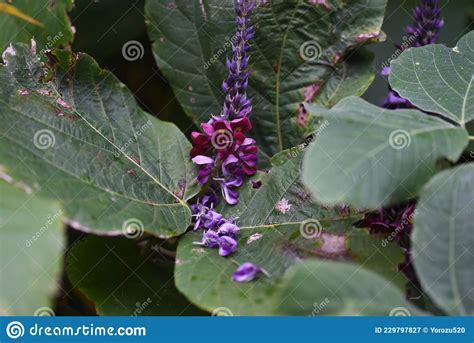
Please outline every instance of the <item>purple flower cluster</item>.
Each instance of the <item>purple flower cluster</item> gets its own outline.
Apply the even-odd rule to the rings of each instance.
[[[246,92],[250,73],[248,69],[249,61],[248,53],[250,49],[249,41],[254,37],[254,28],[250,23],[250,15],[255,6],[254,0],[235,0],[236,23],[237,31],[232,44],[233,57],[226,59],[228,74],[222,85],[223,90],[226,95],[221,116],[214,116],[207,122],[200,124],[201,132],[192,132],[192,141],[193,147],[190,153],[192,162],[200,166],[197,181],[208,189],[207,193],[199,198],[198,203],[191,206],[194,219],[194,231],[203,230],[202,240],[194,243],[210,248],[217,248],[220,256],[226,257],[234,252],[238,246],[236,237],[240,229],[236,224],[234,219],[227,219],[214,210],[219,200],[216,194],[220,190],[226,203],[234,206],[238,201],[238,193],[236,189],[242,185],[245,177],[253,175],[257,172],[257,148],[255,140],[245,135],[253,127],[248,117],[252,109],[251,101],[247,97]],[[241,264],[233,276],[233,280],[237,282],[247,282],[253,280],[262,270],[250,262]]]
[[[234,219],[226,219],[212,208],[216,200],[214,196],[209,193],[200,199],[204,202],[191,206],[195,218],[194,231],[203,230],[203,237],[201,241],[193,244],[201,245],[210,248],[217,248],[219,255],[225,257],[233,253],[236,249],[238,244],[236,237],[240,229],[235,223]],[[253,280],[263,270],[248,261],[238,267],[232,278],[235,282],[247,282]]]
[[[436,43],[438,39],[440,29],[443,27],[444,23],[440,16],[441,14],[438,0],[420,0],[413,13],[414,20],[414,24],[405,28],[405,32],[415,38],[408,45],[397,47],[402,51],[412,47],[419,47]],[[401,97],[394,90],[390,89],[389,93],[385,99],[383,106],[388,109],[407,108],[412,108],[413,106],[409,101]],[[382,76],[388,76],[390,73],[390,67],[385,67],[382,71]]]
[[[245,133],[251,129],[251,125],[250,120],[246,117],[230,120],[214,118],[212,122],[200,124],[204,133],[196,132],[192,133],[193,148],[191,151],[192,162],[201,166],[198,176],[198,182],[203,185],[208,183],[213,173],[212,181],[218,182],[223,196],[226,202],[231,205],[235,205],[238,201],[238,192],[234,189],[241,186],[245,177],[255,174],[257,170],[257,149],[255,140],[246,137]]]
[[[437,43],[439,36],[439,30],[443,27],[444,23],[440,16],[441,12],[438,0],[422,0],[415,9],[413,14],[414,20],[414,24],[405,29],[406,32],[416,37],[416,39],[412,45],[414,48]]]
[[[193,162],[200,166],[198,182],[203,185],[210,181],[218,183],[225,201],[232,206],[238,203],[238,193],[236,189],[241,186],[245,177],[255,174],[257,170],[257,147],[254,139],[246,137],[246,133],[253,127],[248,117],[252,109],[251,102],[247,97],[246,90],[248,85],[249,73],[248,67],[249,59],[248,53],[250,49],[249,41],[254,37],[254,28],[250,23],[250,15],[255,6],[254,1],[242,0],[235,0],[236,23],[237,31],[232,44],[233,55],[232,59],[227,58],[226,63],[228,71],[228,77],[223,82],[222,88],[226,95],[222,112],[219,116],[212,117],[208,122],[201,124],[202,132],[192,132],[192,138],[193,148],[190,153]]]
[[[234,252],[237,246],[236,236],[240,229],[233,220],[225,219],[223,216],[212,209],[202,204],[191,205],[195,218],[194,231],[203,229],[203,237],[201,242],[196,242],[195,244],[203,245],[209,248],[218,248],[220,256],[227,256]]]

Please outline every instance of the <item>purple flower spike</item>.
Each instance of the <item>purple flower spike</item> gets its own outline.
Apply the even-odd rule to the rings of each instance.
[[[405,29],[406,32],[416,37],[416,40],[412,43],[411,47],[419,47],[436,43],[439,37],[439,30],[443,27],[444,23],[440,16],[439,0],[421,0],[413,12],[414,24]]]
[[[419,47],[431,44],[435,44],[438,41],[440,29],[443,27],[444,23],[440,17],[441,13],[438,0],[420,0],[413,13],[414,24],[405,28],[405,32],[410,34],[409,44],[403,44],[397,48],[402,51],[412,47]],[[409,108],[413,108],[413,105],[407,100],[399,96],[399,94],[390,88],[388,96],[384,100],[383,106],[388,109]],[[384,67],[382,71],[382,76],[387,76],[390,72],[390,68]]]
[[[250,57],[246,54],[250,51],[249,41],[255,36],[254,27],[250,23],[250,15],[255,6],[254,1],[242,0],[235,0],[235,10],[236,14],[235,22],[237,27],[237,31],[233,40],[232,47],[233,55],[232,59],[227,58],[226,63],[229,74],[222,86],[223,90],[226,94],[223,111],[222,112],[222,117],[232,119],[245,117],[249,115],[252,109],[251,102],[246,95],[246,90],[248,85],[249,71],[247,70]]]
[[[236,240],[228,236],[221,236],[219,240],[219,255],[222,256],[227,256],[236,250],[237,246],[237,244]]]
[[[248,262],[246,262],[239,266],[232,276],[232,280],[236,282],[248,282],[253,280],[262,270],[258,267],[252,263]]]

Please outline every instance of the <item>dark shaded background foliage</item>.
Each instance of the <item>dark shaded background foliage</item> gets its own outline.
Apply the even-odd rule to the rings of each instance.
[[[75,0],[75,6],[69,17],[77,30],[72,50],[85,52],[93,56],[101,66],[113,72],[120,80],[126,84],[135,95],[138,102],[145,110],[163,120],[175,122],[186,135],[197,128],[184,113],[176,99],[166,79],[161,75],[153,57],[144,19],[144,0]],[[388,63],[390,56],[396,51],[394,45],[403,41],[404,33],[403,28],[412,22],[411,12],[417,0],[389,0],[385,19],[382,27],[387,36],[387,41],[367,47],[375,53],[375,66],[377,73],[381,70],[383,63]],[[452,0],[443,2],[442,13],[445,23],[439,41],[448,46],[454,46],[458,39],[467,32],[474,29],[474,2],[470,0]],[[55,311],[57,315],[95,315],[94,306],[78,292],[72,289],[68,280],[63,276],[63,289],[72,293],[67,295],[59,294]],[[375,79],[363,98],[374,104],[381,105],[387,93],[387,80],[378,73]],[[142,43],[145,49],[143,58],[133,62],[125,60],[122,56],[122,46],[129,40],[136,40]],[[87,234],[68,229],[69,246]],[[197,309],[191,314],[200,315],[204,313]]]

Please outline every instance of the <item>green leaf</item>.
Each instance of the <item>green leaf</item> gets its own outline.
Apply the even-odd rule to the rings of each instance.
[[[235,206],[226,206],[217,208],[224,216],[236,218],[236,222],[242,229],[239,234],[237,251],[228,258],[220,257],[215,249],[207,249],[195,244],[202,240],[202,232],[190,232],[180,239],[177,252],[177,262],[175,277],[177,288],[196,305],[211,312],[220,310],[224,307],[235,315],[270,315],[275,314],[276,305],[272,296],[277,292],[281,278],[290,266],[303,260],[311,258],[342,260],[350,260],[362,264],[386,277],[402,289],[407,281],[398,270],[398,265],[404,261],[403,251],[395,244],[382,245],[382,237],[371,235],[364,229],[353,228],[352,224],[362,218],[360,212],[341,207],[335,208],[328,208],[317,205],[299,181],[304,145],[279,153],[273,157],[271,169],[268,173],[260,173],[254,176],[252,181],[261,183],[260,187],[254,188],[250,182],[243,185],[240,191],[239,203]],[[270,277],[262,277],[247,284],[235,283],[231,278],[238,265],[245,262],[251,262],[266,270]]]
[[[369,236],[365,230],[352,228],[347,225],[339,225],[335,228],[330,228],[335,224],[321,219],[321,232],[311,231],[311,226],[289,225],[270,225],[243,229],[239,234],[237,251],[228,258],[220,257],[215,249],[207,249],[193,243],[201,241],[202,233],[189,233],[179,240],[175,278],[177,288],[198,307],[213,312],[225,307],[234,315],[274,315],[278,305],[276,295],[281,284],[281,279],[288,268],[307,259],[316,259],[353,260],[371,268],[376,265],[375,271],[380,272],[401,287],[405,278],[398,272],[397,267],[403,260],[403,253],[397,245],[388,244],[383,252],[361,251],[356,245],[369,247],[381,243],[376,238]],[[240,263],[251,262],[266,270],[270,277],[262,275],[257,279],[248,283],[236,283],[230,279]],[[338,234],[343,230],[346,234]]]
[[[330,104],[345,96],[361,94],[372,82],[371,62],[373,58],[365,53],[349,58],[355,49],[379,35],[386,4],[386,0],[352,1],[329,1],[328,7],[301,0],[276,0],[257,7],[251,20],[258,24],[252,46],[250,63],[252,71],[248,93],[253,102],[253,127],[252,134],[265,152],[269,156],[303,142],[308,126],[297,124],[297,117],[303,101],[312,101]],[[177,97],[186,113],[197,122],[206,121],[211,114],[217,115],[221,112],[224,96],[221,88],[222,80],[226,77],[225,56],[231,54],[231,38],[235,33],[233,0],[188,1],[148,0],[146,4],[146,15],[149,20],[149,35],[154,42],[153,51],[160,69],[171,84]]]
[[[25,315],[32,316],[38,314],[38,310],[41,314],[52,313],[53,301],[58,285],[62,262],[62,255],[64,247],[64,235],[61,223],[63,212],[58,202],[40,198],[26,185],[13,181],[10,176],[0,171],[0,238],[0,260],[2,261],[0,271],[0,315]],[[1,180],[8,180],[10,184]]]
[[[424,111],[437,113],[458,123],[463,126],[474,118],[474,30],[460,39],[455,48],[448,48],[442,45],[429,45],[424,47],[410,49],[402,53],[399,58],[391,63],[390,84],[399,94]]]
[[[183,233],[191,221],[191,213],[185,201],[196,193],[196,188],[194,167],[188,157],[190,144],[176,126],[153,118],[138,107],[131,93],[111,73],[101,69],[92,58],[84,54],[74,55],[68,52],[55,51],[54,56],[58,63],[52,69],[38,61],[27,46],[14,44],[14,55],[7,55],[7,65],[0,67],[0,118],[4,124],[0,130],[0,158],[13,176],[50,197],[60,200],[64,203],[69,224],[82,230],[113,234],[124,232],[131,222],[142,234],[143,230],[166,237]]]
[[[310,112],[315,111],[329,121],[308,149],[303,164],[303,180],[318,202],[329,205],[344,203],[360,208],[376,208],[414,198],[425,182],[438,171],[437,161],[444,158],[454,162],[458,159],[468,142],[468,135],[465,129],[450,124],[436,117],[427,115],[417,110],[402,110],[390,111],[374,106],[359,98],[350,97],[343,100],[329,111],[324,111],[319,108],[308,106]]]
[[[161,245],[154,246],[155,250],[146,248],[135,240],[119,237],[109,237],[91,236],[76,244],[69,252],[67,259],[67,272],[72,284],[84,294],[95,304],[96,310],[99,315],[111,316],[198,315],[202,313],[186,300],[176,289],[173,282],[173,262],[163,260],[160,253]]]
[[[45,49],[51,49],[55,47],[65,47],[72,42],[74,34],[67,12],[71,10],[73,4],[72,0],[39,1],[37,0],[15,0],[11,5],[0,3],[0,28],[0,50],[3,51],[12,42],[21,42],[29,44],[33,37],[37,43],[37,50],[40,56]]]
[[[282,315],[299,315],[303,316],[328,315],[357,316],[361,315],[376,316],[395,316],[424,315],[421,311],[411,305],[406,301],[403,293],[392,285],[385,279],[357,265],[345,263],[309,261],[291,267],[285,276],[278,296],[279,300],[278,313]]]
[[[417,205],[417,214],[414,221],[414,230],[412,238],[413,252],[413,261],[415,269],[425,292],[430,295],[434,302],[449,315],[474,315],[473,281],[474,249],[474,241],[472,216],[474,212],[474,163],[469,163],[443,172],[437,175],[425,186],[420,195],[420,199]]]
[[[239,190],[239,203],[234,206],[222,206],[217,209],[225,216],[237,218],[239,225],[243,227],[252,227],[271,224],[289,223],[295,225],[300,224],[306,220],[314,219],[321,220],[328,220],[328,223],[346,224],[350,225],[362,217],[361,213],[350,209],[322,207],[314,202],[310,194],[300,182],[301,174],[301,165],[304,154],[304,145],[287,150],[274,156],[271,160],[271,170],[267,173],[261,172],[257,174],[248,182],[241,186]],[[255,188],[251,182],[261,183],[261,187]]]

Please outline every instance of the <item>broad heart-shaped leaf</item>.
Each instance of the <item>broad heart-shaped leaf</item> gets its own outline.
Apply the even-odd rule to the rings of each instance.
[[[372,82],[371,57],[366,54],[355,56],[353,50],[379,34],[387,0],[349,1],[329,1],[325,4],[313,4],[309,1],[299,0],[275,0],[260,3],[252,15],[252,21],[257,25],[255,38],[252,42],[250,65],[252,69],[248,93],[253,102],[253,135],[261,147],[269,156],[303,142],[307,127],[296,123],[302,101],[313,101],[331,104],[344,96],[361,94]],[[172,2],[165,0],[146,0],[146,12],[150,37],[154,42],[154,54],[160,69],[171,84],[177,97],[185,111],[197,122],[207,121],[211,114],[217,115],[221,112],[224,96],[221,88],[222,80],[226,77],[225,56],[232,54],[231,41],[235,33],[233,0],[214,0],[198,1],[180,0]]]
[[[0,117],[3,124],[0,130],[0,159],[11,175],[32,187],[40,189],[44,195],[63,201],[66,211],[65,215],[72,226],[99,233],[114,234],[135,229],[167,237],[184,232],[191,221],[191,212],[184,201],[196,193],[194,168],[188,157],[190,145],[182,133],[172,124],[159,121],[143,111],[138,107],[131,93],[110,73],[99,68],[93,59],[85,54],[73,55],[67,52],[55,51],[55,57],[57,61],[55,68],[49,68],[39,62],[26,45],[14,45],[14,55],[7,55],[7,65],[0,67]]]
[[[385,279],[357,265],[346,263],[339,263],[328,261],[309,261],[293,266],[285,276],[278,296],[279,300],[278,313],[282,315],[299,315],[303,316],[326,315],[340,315],[347,316],[368,315],[375,316],[402,315],[406,316],[415,315],[424,315],[421,311],[406,301],[404,294]]]
[[[474,30],[460,39],[456,47],[451,49],[441,45],[430,45],[423,47],[410,49],[402,53],[398,59],[394,60],[391,64],[390,84],[401,96],[407,99],[422,110],[437,113],[458,123],[462,126],[474,119]]]
[[[57,0],[53,1],[41,0],[16,0],[9,4],[2,2],[0,6],[8,6],[9,10],[0,11],[0,51],[3,51],[12,42],[18,42],[29,43],[32,38],[36,39],[38,54],[46,49],[50,49],[54,47],[64,47],[70,44],[74,35],[72,26],[66,13],[72,8],[73,0]],[[12,6],[17,12],[27,16],[27,18],[22,18],[10,14]],[[37,23],[32,23],[30,19],[32,19]]]
[[[342,202],[358,208],[376,208],[414,198],[419,190],[439,169],[436,164],[438,160],[445,158],[451,161],[457,160],[468,142],[468,135],[465,129],[448,123],[443,120],[416,110],[387,110],[372,105],[357,97],[349,97],[344,99],[329,111],[319,108],[308,106],[308,110],[329,120],[309,147],[303,163],[303,181],[319,203],[333,205]]]
[[[386,276],[388,282],[402,286],[404,279],[397,268],[404,258],[399,247],[391,244],[384,248],[378,248],[380,241],[375,237],[367,234],[366,230],[353,228],[343,223],[337,225],[321,219],[322,230],[319,235],[308,228],[306,232],[314,234],[314,238],[308,235],[304,236],[301,224],[268,225],[241,229],[238,239],[239,245],[235,253],[226,258],[219,256],[215,249],[207,249],[193,243],[201,240],[202,232],[188,233],[181,238],[178,246],[175,279],[177,288],[195,305],[210,312],[229,311],[234,315],[276,315],[279,302],[277,296],[281,283],[281,279],[288,268],[307,259],[332,259],[344,261],[353,260],[370,268],[377,266],[374,270]],[[262,275],[257,279],[247,283],[235,283],[231,278],[238,265],[245,262],[251,262],[266,270],[270,277]],[[314,298],[318,298],[318,289],[314,288]]]
[[[417,205],[417,214],[414,221],[414,230],[412,238],[414,267],[425,292],[430,295],[435,303],[449,315],[474,315],[474,237],[473,233],[474,195],[474,163],[469,163],[443,172],[437,175],[425,186],[420,195],[420,199]]]
[[[61,222],[63,213],[62,209],[57,201],[39,198],[30,188],[23,184],[14,182],[9,176],[0,171],[0,236],[0,315],[24,315],[33,316],[40,312],[44,314],[52,312],[53,301],[58,285],[61,268],[64,245],[64,235]],[[10,184],[3,181],[7,180]]]
[[[98,315],[119,316],[170,315],[198,315],[203,313],[191,304],[176,290],[173,280],[173,262],[163,260],[158,246],[156,251],[140,245],[136,240],[119,237],[90,236],[84,240],[79,242],[68,252],[67,261],[67,270],[68,276],[74,287],[87,296],[95,305],[96,310]]]

